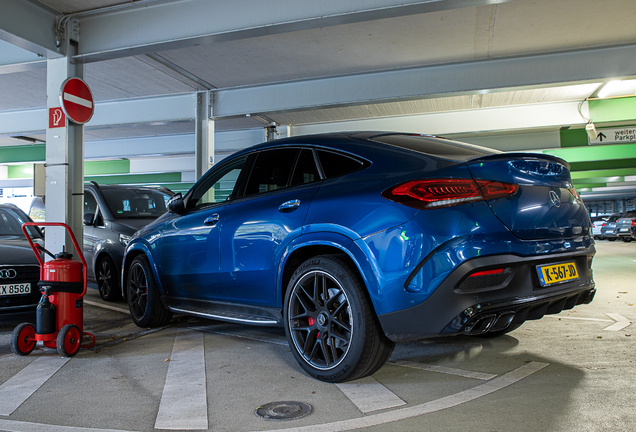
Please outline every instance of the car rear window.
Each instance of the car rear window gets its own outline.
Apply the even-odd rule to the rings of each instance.
[[[481,157],[499,153],[499,151],[488,149],[480,146],[439,138],[417,135],[392,134],[388,135],[383,135],[372,138],[374,141],[430,155],[452,160],[465,161]]]
[[[636,218],[636,211],[630,211],[626,213],[625,213],[623,217],[626,218]]]

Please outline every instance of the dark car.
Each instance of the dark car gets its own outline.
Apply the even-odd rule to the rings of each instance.
[[[41,297],[37,284],[40,279],[40,269],[39,264],[21,228],[22,224],[31,220],[23,211],[13,204],[0,204],[0,315],[34,311]],[[43,244],[43,236],[40,230],[35,227],[28,227],[28,231],[34,242]]]
[[[618,239],[618,233],[616,223],[618,219],[622,217],[622,214],[612,214],[607,220],[604,225],[601,229],[601,236],[605,239],[610,241],[614,241]]]
[[[84,231],[83,252],[88,268],[87,275],[89,280],[97,283],[100,295],[105,300],[111,301],[121,298],[120,279],[120,272],[124,249],[134,232],[151,222],[166,212],[166,203],[173,194],[168,188],[119,185],[102,185],[92,182],[84,185]]]
[[[634,239],[636,239],[636,210],[632,210],[627,212],[619,218],[616,222],[616,231],[619,238],[625,242],[630,242]]]
[[[516,329],[524,322],[590,302],[596,292],[590,264],[595,253],[588,210],[571,184],[569,165],[559,157],[535,154],[506,154],[476,146],[428,136],[371,132],[302,136],[268,142],[234,154],[206,173],[183,198],[178,194],[168,203],[168,213],[136,233],[125,251],[123,276],[132,318],[137,325],[153,327],[168,323],[173,312],[246,324],[284,327],[294,356],[307,373],[323,381],[340,382],[372,374],[386,362],[396,342],[451,335],[497,336]]]

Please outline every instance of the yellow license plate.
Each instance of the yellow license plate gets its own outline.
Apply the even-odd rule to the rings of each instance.
[[[538,266],[537,268],[540,284],[544,287],[559,283],[575,280],[579,278],[579,276],[575,262],[567,262],[553,265]]]

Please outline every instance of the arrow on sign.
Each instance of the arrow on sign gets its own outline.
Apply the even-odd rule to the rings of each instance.
[[[603,138],[607,138],[605,134],[601,132],[601,133],[598,134],[597,138],[600,139],[601,143],[603,140]]]
[[[615,313],[607,313],[605,314],[616,321],[617,322],[606,328],[602,330],[613,331],[618,331],[630,325],[632,323],[628,319],[619,314]]]

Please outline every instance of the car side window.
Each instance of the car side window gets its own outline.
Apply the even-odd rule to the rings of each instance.
[[[321,179],[314,157],[313,151],[309,149],[302,149],[296,162],[290,186],[294,186],[318,181]]]
[[[245,189],[245,196],[263,193],[280,189],[288,186],[290,181],[291,172],[298,153],[300,149],[278,149],[274,150],[268,150],[258,153]]]
[[[187,207],[189,209],[198,208],[210,204],[222,202],[231,199],[233,193],[241,172],[247,157],[241,157],[235,161],[212,173],[196,186],[188,200]]]
[[[95,197],[91,191],[85,190],[84,195],[84,216],[86,220],[86,215],[92,215],[90,222],[91,222],[96,226],[102,226],[104,223],[103,218],[100,213],[101,213],[99,206]]]
[[[97,210],[97,202],[95,198],[91,192],[87,191],[85,191],[84,196],[84,214],[90,213],[95,214]]]
[[[364,166],[362,162],[344,155],[328,151],[318,150],[317,152],[322,168],[324,174],[326,178],[331,178],[341,176],[360,169]]]

